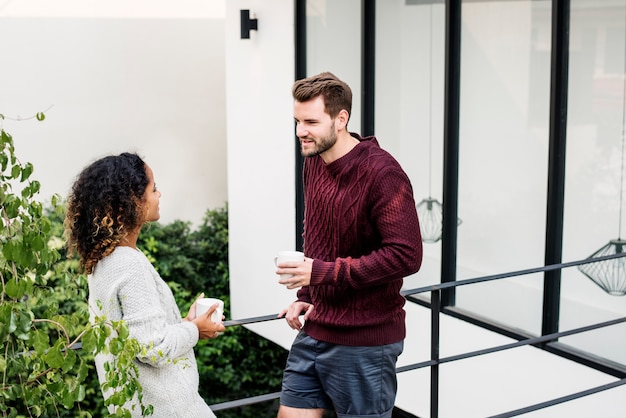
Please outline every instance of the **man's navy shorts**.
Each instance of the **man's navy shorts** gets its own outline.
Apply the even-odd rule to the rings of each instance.
[[[296,408],[315,409],[320,408],[334,410],[339,418],[391,418],[397,389],[396,362],[403,349],[403,341],[381,346],[348,346],[333,344],[317,340],[300,331],[293,344],[288,357],[283,379],[280,401],[282,405]]]

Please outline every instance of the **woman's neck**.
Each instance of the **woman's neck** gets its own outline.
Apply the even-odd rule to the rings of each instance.
[[[119,245],[131,247],[136,249],[137,248],[137,244],[139,233],[141,228],[136,229],[138,230],[134,230],[127,233],[125,237],[121,239]]]

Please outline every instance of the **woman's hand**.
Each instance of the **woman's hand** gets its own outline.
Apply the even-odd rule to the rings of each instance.
[[[196,317],[196,304],[198,300],[204,298],[204,293],[201,293],[191,306],[189,311],[187,315],[183,320],[186,321],[193,321]]]
[[[194,316],[195,318],[191,321],[198,327],[199,333],[199,339],[205,339],[214,338],[218,337],[221,333],[225,331],[225,327],[221,321],[218,323],[212,321],[211,316],[216,310],[219,306],[217,303],[210,307],[208,311],[198,317],[195,317],[195,301],[190,311],[194,310]],[[225,318],[222,314],[222,320]]]

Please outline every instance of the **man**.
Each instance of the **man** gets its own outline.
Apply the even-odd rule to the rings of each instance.
[[[287,262],[279,264],[276,273],[293,275],[278,280],[289,289],[299,288],[296,301],[280,313],[291,327],[299,332],[292,345],[284,374],[278,418],[304,417],[321,418],[325,409],[334,409],[338,417],[391,417],[397,389],[396,361],[402,350],[406,331],[405,326],[404,298],[400,293],[404,277],[419,270],[422,259],[422,246],[418,219],[410,181],[396,160],[379,146],[375,137],[362,137],[347,130],[352,104],[351,88],[331,73],[326,72],[296,82],[293,87],[294,117],[302,154],[305,158],[303,173],[305,200],[304,239],[305,262]],[[299,318],[303,314],[304,326]]]

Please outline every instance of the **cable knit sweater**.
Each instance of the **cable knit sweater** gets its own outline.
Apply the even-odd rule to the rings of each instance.
[[[303,175],[305,195],[304,251],[306,256],[314,259],[310,285],[298,290],[298,299],[314,304],[315,308],[304,325],[304,331],[315,339],[343,345],[368,346],[389,344],[403,340],[406,333],[405,324],[404,297],[399,293],[404,277],[419,270],[422,259],[422,244],[417,213],[410,181],[396,160],[380,147],[374,137],[363,138],[356,134],[350,134],[360,141],[347,155],[326,165],[320,156],[305,158]]]
[[[154,417],[199,417],[216,417],[198,393],[199,379],[196,361],[193,349],[199,338],[197,326],[190,322],[183,322],[171,290],[155,270],[144,254],[134,248],[119,246],[111,254],[98,262],[93,272],[89,277],[89,303],[93,314],[104,315],[111,320],[125,320],[129,328],[130,336],[137,339],[139,343],[150,348],[145,356],[137,357],[136,362],[139,369],[139,380],[143,388],[144,404],[154,406]],[[104,364],[108,356],[98,355],[95,360],[100,382],[104,381]],[[138,405],[133,412],[133,417],[141,415]]]

